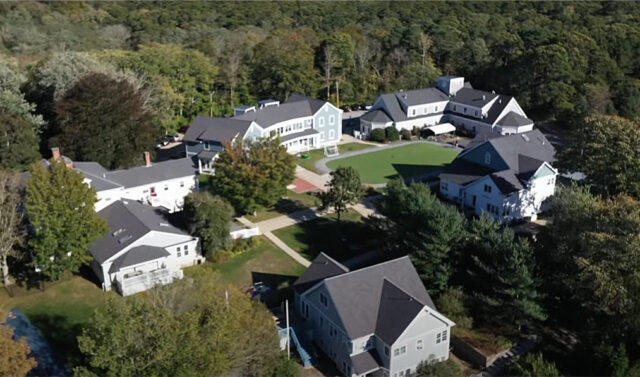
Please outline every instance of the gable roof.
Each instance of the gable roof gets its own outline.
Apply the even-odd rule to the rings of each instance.
[[[232,140],[238,135],[244,135],[251,125],[251,120],[243,119],[239,117],[228,118],[222,117],[197,116],[185,133],[183,140],[193,142],[204,140],[220,142],[227,142]],[[247,114],[252,114],[255,112],[250,112]]]
[[[135,201],[127,200],[118,200],[98,212],[98,216],[106,220],[109,226],[109,232],[101,238],[93,243],[89,246],[90,252],[97,261],[101,264],[151,231],[157,231],[167,233],[182,235],[189,235],[170,224],[164,217],[161,211],[152,207],[141,204]]]
[[[312,261],[312,263],[299,278],[294,282],[293,287],[297,292],[302,293],[318,282],[326,278],[349,272],[349,269],[326,254],[322,252]]]
[[[463,87],[456,92],[454,96],[450,97],[452,101],[458,103],[479,108],[483,107],[500,95],[476,89],[469,88]]]
[[[292,119],[311,116],[314,114],[310,106],[310,101],[302,101],[286,102],[276,106],[268,106],[260,109],[235,116],[232,119],[247,121],[254,121],[261,127],[266,128],[275,124]]]
[[[129,250],[121,256],[114,260],[109,270],[110,273],[116,272],[123,268],[158,259],[170,256],[170,253],[164,248],[145,245],[141,246],[135,247]]]
[[[426,104],[437,102],[448,101],[450,97],[444,93],[440,90],[433,87],[418,89],[395,93],[396,98],[400,101],[403,102],[409,106],[412,106]]]
[[[491,144],[507,165],[517,173],[521,173],[534,168],[531,164],[524,164],[520,167],[520,156],[523,156],[540,161],[553,162],[555,151],[552,145],[540,131],[536,129],[523,133],[515,134],[499,137],[489,139],[487,142]]]
[[[343,273],[325,279],[324,284],[341,319],[349,336],[353,339],[376,332],[379,311],[390,313],[383,317],[386,322],[403,317],[405,315],[395,310],[393,301],[387,300],[382,300],[384,282],[389,281],[402,290],[414,300],[422,304],[435,309],[434,305],[422,282],[408,256],[400,258],[357,270]],[[389,297],[386,292],[384,297]]]
[[[377,122],[384,123],[391,122],[391,118],[389,118],[389,117],[383,109],[376,109],[371,111],[370,111],[363,115],[360,119],[363,120],[373,122]]]
[[[487,167],[462,158],[456,158],[453,162],[446,166],[440,176],[440,178],[448,180],[458,185],[462,185],[463,186],[475,181],[493,172],[493,169]]]
[[[534,123],[532,120],[514,112],[515,111],[510,111],[504,116],[499,120],[498,125],[506,127],[518,127],[530,125]]]
[[[316,112],[325,105],[326,101],[321,100],[313,98],[298,93],[294,93],[283,103],[302,102],[307,102],[309,105],[312,114],[318,113]]]
[[[351,363],[353,367],[355,374],[360,375],[371,372],[379,368],[382,363],[378,354],[376,350],[374,349],[368,351],[360,353],[351,357]]]
[[[385,278],[383,283],[375,333],[388,345],[392,345],[402,334],[419,313],[424,308],[425,304],[417,300],[390,281]]]

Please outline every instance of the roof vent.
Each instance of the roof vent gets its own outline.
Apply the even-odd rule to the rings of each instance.
[[[529,137],[525,134],[521,134],[521,137],[527,142],[531,141],[530,140]]]
[[[496,93],[495,90],[492,90],[492,94],[495,94]]]
[[[158,224],[160,225],[159,226],[163,227],[167,227],[170,225],[167,223],[162,222]]]
[[[125,229],[123,228],[119,228],[119,229],[113,232],[112,235],[114,237],[118,236],[119,235],[123,232],[124,232]]]
[[[503,103],[502,102],[501,99],[498,99],[499,104]]]
[[[118,240],[119,245],[120,244],[123,244],[132,239],[132,237],[131,235],[127,235],[123,237]]]
[[[486,100],[486,94],[485,96],[483,93],[482,98],[483,101]]]

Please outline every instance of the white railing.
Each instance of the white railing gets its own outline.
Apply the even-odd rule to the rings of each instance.
[[[173,281],[174,277],[169,269],[160,269],[132,276],[126,275],[122,277],[121,281],[117,281],[122,295],[126,296],[151,289],[155,286],[169,284]],[[178,271],[182,274],[182,270]]]

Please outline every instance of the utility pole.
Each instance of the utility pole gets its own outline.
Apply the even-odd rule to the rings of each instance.
[[[336,80],[336,100],[338,109],[340,107],[339,90],[339,82],[340,81]]]
[[[288,300],[286,300],[285,303],[286,320],[287,334],[287,354],[289,361],[290,359],[290,332],[289,315],[289,311]]]

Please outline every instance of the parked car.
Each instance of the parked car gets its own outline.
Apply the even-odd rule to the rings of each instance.
[[[176,142],[180,141],[180,136],[177,134],[171,134],[173,135],[169,135],[166,137],[170,137],[173,142]]]
[[[349,112],[353,110],[350,106],[345,106],[342,108],[344,112]]]

